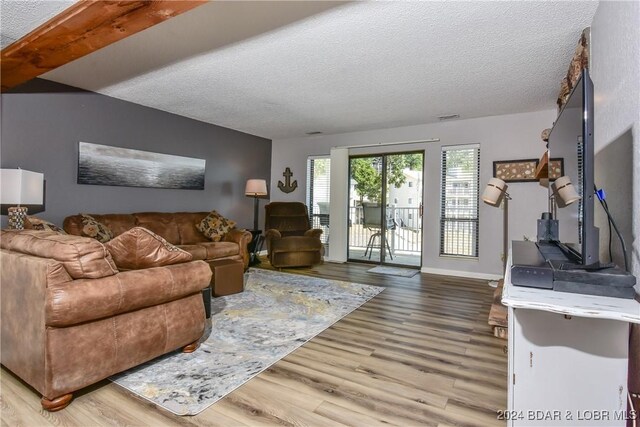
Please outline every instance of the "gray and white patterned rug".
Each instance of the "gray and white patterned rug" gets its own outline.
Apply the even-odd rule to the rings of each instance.
[[[405,268],[386,266],[380,266],[380,265],[368,270],[368,272],[373,273],[392,275],[400,276],[405,277],[412,277],[421,272],[417,269]]]
[[[359,284],[256,269],[250,269],[247,273],[245,289],[243,293],[212,299],[212,330],[208,337],[194,353],[188,354],[173,352],[110,378],[115,383],[177,415],[196,415],[276,362],[384,290],[380,287]]]

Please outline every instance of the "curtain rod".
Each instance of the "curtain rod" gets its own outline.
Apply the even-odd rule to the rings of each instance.
[[[332,148],[363,148],[383,146],[396,145],[410,144],[421,143],[426,143],[439,142],[441,138],[432,138],[428,139],[423,139],[410,141],[394,142],[384,142],[368,144],[358,145],[336,146]]]

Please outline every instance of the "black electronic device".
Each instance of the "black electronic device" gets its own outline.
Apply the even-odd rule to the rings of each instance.
[[[549,262],[553,271],[554,283],[552,288],[556,291],[567,292],[603,296],[632,299],[636,296],[634,286],[636,283],[636,278],[625,270],[615,266],[607,268],[601,268],[594,270],[590,270],[581,265],[575,264],[569,261],[551,260]]]
[[[553,271],[550,265],[539,250],[535,242],[525,241],[512,241],[512,263],[510,271],[511,275],[511,283],[516,286],[530,287],[546,289],[553,289]]]
[[[563,169],[561,173],[569,178],[580,196],[580,200],[568,206],[563,206],[561,200],[555,198],[559,208],[555,218],[559,223],[559,236],[557,240],[565,245],[565,251],[571,255],[575,263],[585,265],[599,265],[599,237],[598,228],[594,226],[594,88],[588,70],[585,69],[560,113],[550,133],[548,143],[550,167],[554,167],[553,159],[562,159]],[[557,176],[557,172],[550,169],[549,176]]]

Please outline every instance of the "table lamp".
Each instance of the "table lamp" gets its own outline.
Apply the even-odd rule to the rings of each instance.
[[[254,197],[254,230],[258,230],[259,201],[258,197],[263,197],[268,195],[267,188],[266,180],[262,179],[249,179],[246,184],[245,193],[247,197]]]
[[[36,208],[43,204],[44,186],[43,184],[44,180],[43,174],[20,169],[0,169],[0,202],[4,207],[7,206],[8,218],[8,228],[20,230],[24,228],[24,222],[26,218],[29,206]],[[31,211],[42,211],[43,209],[34,210]]]

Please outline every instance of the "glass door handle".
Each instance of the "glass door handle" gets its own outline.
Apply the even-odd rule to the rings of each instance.
[[[423,215],[423,203],[421,202],[419,206],[419,216],[422,217]]]

